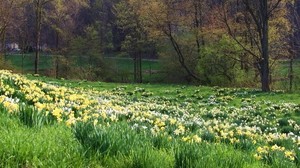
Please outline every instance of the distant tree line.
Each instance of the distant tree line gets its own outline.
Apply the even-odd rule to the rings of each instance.
[[[299,24],[300,0],[0,0],[0,39],[2,56],[5,61],[6,44],[10,42],[18,42],[22,53],[35,52],[35,62],[33,66],[35,73],[39,73],[39,61],[41,49],[56,56],[55,61],[56,77],[76,77],[107,81],[116,74],[104,60],[103,56],[126,55],[132,58],[134,63],[133,73],[135,82],[143,82],[142,58],[159,59],[162,67],[160,71],[164,71],[163,82],[183,82],[210,85],[233,86],[231,85],[251,86],[258,82],[263,91],[270,91],[274,72],[277,67],[277,61],[281,59],[290,60],[290,67],[289,78],[292,84],[294,75],[293,68],[293,60],[299,57],[300,51],[299,43],[300,35]],[[58,73],[60,68],[63,73]],[[86,59],[83,64],[82,59]]]

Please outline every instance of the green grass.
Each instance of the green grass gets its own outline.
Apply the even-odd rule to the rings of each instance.
[[[151,147],[149,139],[133,132],[128,135],[128,130],[124,130],[124,125],[116,125],[122,129],[109,128],[113,130],[106,133],[107,138],[106,141],[112,144],[108,146],[107,156],[105,151],[100,151],[96,150],[91,153],[91,148],[86,141],[77,141],[69,128],[59,124],[44,127],[40,129],[26,127],[15,117],[7,115],[2,111],[0,115],[0,167],[103,167],[130,167],[134,168],[139,167],[153,168],[162,167],[206,167],[210,168],[219,167],[265,167],[263,164],[256,161],[252,158],[248,156],[249,154],[224,145],[197,145],[191,146],[187,144],[174,144],[174,151],[168,151],[164,149],[156,149]],[[99,145],[103,145],[103,139],[100,139],[101,136],[91,141],[99,140]],[[123,143],[127,136],[128,143]],[[83,150],[88,148],[89,151]],[[90,137],[89,135],[84,135]]]
[[[134,63],[132,59],[130,58],[107,57],[106,57],[104,57],[104,62],[111,66],[115,66],[117,71],[127,71],[132,73],[134,69]],[[48,55],[42,54],[40,57],[40,68],[43,69],[49,69],[53,68],[54,63],[54,59],[52,55]],[[142,61],[142,70],[145,71],[156,70],[160,70],[160,66],[158,61],[154,60],[148,60],[146,59]],[[27,71],[32,71],[34,67],[35,54],[24,54],[24,70]],[[17,68],[20,70],[22,67],[22,54],[10,54],[6,57],[8,61],[9,61]],[[88,62],[84,59],[83,62],[79,62],[82,64],[84,62]]]
[[[120,76],[113,79],[118,82],[133,82],[134,63],[131,58],[120,57],[117,53],[115,58],[112,54],[107,57],[104,57],[104,63],[110,67],[112,72]],[[143,59],[142,63],[143,83],[158,83],[164,81],[165,75],[162,70],[162,66],[160,60],[151,60]],[[273,82],[271,85],[272,89],[289,90],[289,81],[288,77],[289,73],[289,60],[282,60],[277,62],[277,66],[273,73]],[[42,54],[40,58],[40,67],[41,73],[49,71],[55,69],[54,64],[54,58],[50,55]],[[30,54],[24,54],[24,63],[23,67],[24,73],[34,73],[34,53]],[[20,72],[22,71],[22,54],[11,54],[7,55],[7,59],[13,66],[16,69]],[[300,88],[300,76],[297,74],[300,74],[300,60],[295,60],[293,65],[294,69],[294,78],[293,91],[298,91]],[[79,67],[88,63],[88,58],[78,58]]]
[[[289,90],[290,85],[289,82],[289,77],[290,71],[289,67],[290,65],[290,61],[288,60],[282,60],[277,63],[277,66],[275,70],[274,71],[274,75],[276,75],[272,78],[274,78],[275,82],[272,84],[275,89],[277,88],[278,89]],[[300,61],[299,59],[295,59],[297,60],[294,60],[293,65],[294,77],[293,86],[292,86],[294,91],[300,89],[300,84],[299,86],[300,79],[300,75],[299,77],[300,71]]]
[[[2,110],[0,114],[0,167],[68,167],[72,166],[77,167],[83,167],[89,165],[88,160],[83,157],[80,151],[80,146],[73,136],[70,130],[64,126],[60,125],[46,126],[40,129],[30,128],[23,125],[20,121],[13,117],[5,114],[4,115]]]
[[[22,62],[23,64],[24,72],[31,73],[34,71],[34,67],[35,55],[33,54],[23,54],[25,55],[19,54],[14,54],[10,55],[10,54],[6,56],[7,60],[11,62],[11,63],[16,69],[21,71],[22,69]],[[40,57],[40,61],[39,68],[42,70],[46,70],[52,68],[53,64],[52,56],[43,54]]]
[[[137,89],[141,88],[145,90],[146,93],[150,93],[150,97],[156,96],[165,98],[169,99],[173,101],[182,101],[191,100],[198,96],[199,96],[199,99],[206,99],[212,95],[217,94],[213,92],[219,89],[222,94],[232,96],[232,88],[227,88],[223,89],[217,87],[195,86],[159,84],[123,84],[117,83],[95,82],[71,80],[59,80],[51,78],[45,77],[36,77],[29,75],[28,77],[31,79],[36,79],[40,80],[44,82],[49,82],[63,86],[72,88],[76,88],[91,89],[101,91],[113,91],[117,88],[121,88],[123,90],[128,93],[133,92]],[[298,104],[300,101],[300,97],[298,92],[291,93],[279,92],[275,92],[265,93],[258,90],[254,91],[250,89],[240,89],[240,91],[237,91],[237,96],[232,97],[232,100],[228,101],[228,106],[241,106],[241,99],[251,99],[257,102],[271,102],[268,104],[277,103],[294,103]],[[136,94],[132,97],[139,99],[143,97],[141,94]],[[295,117],[295,115],[291,117],[296,120],[300,120],[300,115]]]
[[[104,57],[104,63],[109,66],[113,72],[117,73],[124,77],[128,78],[127,81],[133,81],[134,63],[132,59],[130,58],[108,57]],[[32,52],[32,54],[11,54],[6,56],[7,60],[11,63],[14,68],[20,72],[24,71],[24,73],[34,73],[34,64],[35,56]],[[150,60],[144,59],[146,60],[142,60],[142,65],[143,81],[147,83],[148,82],[159,82],[162,78],[161,70],[161,66],[158,60]],[[42,74],[44,74],[43,72],[49,71],[56,68],[54,64],[55,60],[52,55],[42,54],[40,57],[40,61],[39,68]],[[78,58],[78,67],[89,63],[87,58]]]
[[[77,91],[82,90],[91,94],[96,93],[96,98],[102,97],[104,101],[113,99],[108,109],[102,111],[113,109],[115,105],[125,106],[136,104],[137,111],[122,116],[120,113],[118,122],[110,122],[108,118],[96,118],[99,124],[94,124],[95,118],[90,118],[79,120],[70,128],[65,126],[63,122],[59,123],[40,114],[27,103],[25,108],[20,110],[20,114],[11,114],[0,105],[0,167],[130,167],[134,168],[139,167],[153,168],[160,167],[218,167],[225,168],[229,167],[238,168],[272,168],[293,168],[299,166],[299,161],[295,160],[294,162],[287,160],[282,153],[276,151],[259,161],[253,157],[258,147],[277,144],[290,150],[294,149],[299,157],[299,152],[292,141],[282,139],[266,142],[259,139],[254,144],[249,137],[234,135],[240,142],[231,144],[228,139],[216,139],[219,133],[204,132],[206,128],[202,125],[197,125],[186,123],[185,127],[189,134],[183,136],[192,136],[197,133],[202,139],[202,143],[192,143],[184,141],[181,137],[173,134],[172,125],[168,125],[170,130],[156,135],[149,131],[152,125],[146,121],[132,120],[133,115],[147,110],[147,104],[150,104],[149,109],[162,118],[153,118],[153,123],[159,119],[163,119],[165,115],[172,117],[177,116],[187,121],[192,121],[185,118],[202,119],[208,121],[218,120],[221,126],[224,120],[229,119],[225,122],[238,124],[244,121],[258,125],[263,131],[269,127],[277,127],[279,133],[287,133],[295,130],[289,127],[289,120],[300,121],[300,113],[288,108],[291,106],[283,107],[285,102],[299,104],[300,98],[297,93],[286,93],[278,92],[264,93],[251,89],[224,88],[214,87],[152,84],[125,84],[98,82],[60,80],[44,77],[36,77],[28,74],[28,79],[35,80],[51,84],[57,88],[64,86]],[[17,83],[12,80],[16,78],[3,78],[4,83],[17,88]],[[253,118],[267,119],[271,122],[259,123]],[[136,125],[148,126],[144,131],[141,127],[134,127]],[[44,89],[45,93],[49,93],[51,89]],[[65,90],[63,94],[67,95],[71,94]],[[241,114],[236,114],[235,109]]]
[[[141,88],[145,90],[146,93],[150,93],[150,97],[157,96],[166,98],[173,101],[180,101],[193,100],[198,94],[200,99],[206,99],[211,96],[215,94],[214,92],[219,89],[222,94],[227,95],[232,95],[230,88],[224,89],[216,87],[194,86],[177,85],[157,84],[122,84],[116,83],[94,82],[85,81],[57,80],[52,78],[42,77],[34,77],[30,75],[29,78],[33,79],[37,79],[45,82],[49,82],[63,86],[73,88],[77,88],[90,89],[102,91],[113,91],[117,88],[121,88],[123,90],[128,93],[133,92],[137,89]],[[228,106],[241,106],[241,99],[251,99],[257,102],[271,102],[268,104],[277,103],[294,103],[298,104],[300,101],[299,93],[297,92],[293,93],[275,92],[266,93],[258,91],[254,91],[249,89],[241,89],[236,96],[232,97],[232,100],[228,101]],[[134,94],[133,97],[137,99],[143,98],[142,94]],[[300,116],[293,115],[291,119],[300,120]],[[196,90],[197,94],[194,94]]]
[[[207,97],[213,94],[214,90],[218,89],[219,87],[194,86],[181,85],[173,84],[123,84],[117,83],[95,82],[75,80],[62,80],[45,77],[35,77],[31,75],[26,76],[31,79],[36,79],[40,80],[44,82],[50,82],[64,86],[74,88],[95,89],[101,91],[107,90],[111,91],[116,88],[123,88],[128,91],[132,91],[138,88],[143,88],[147,91],[151,92],[156,96],[166,96],[172,98],[176,98],[179,94],[183,94],[187,97],[192,97],[196,89],[200,91],[201,96]],[[275,92],[265,93],[258,90],[254,91],[251,89],[241,89],[238,96],[230,103],[240,103],[240,98],[253,98],[257,101],[261,101],[265,100],[275,102],[273,103],[286,102],[296,103],[300,102],[299,92],[290,93],[280,92]],[[225,94],[231,95],[230,94],[232,88],[226,88],[228,89],[223,89]]]
[[[130,58],[107,57],[106,57],[104,59],[105,63],[111,67],[113,71],[114,71],[121,74],[127,74],[128,78],[129,81],[133,81],[134,65],[134,61]],[[156,82],[154,83],[161,81],[163,77],[163,75],[161,71],[161,66],[159,61],[157,60],[150,60],[144,59],[146,60],[142,60],[142,67],[143,81],[144,83],[151,82],[151,83]]]

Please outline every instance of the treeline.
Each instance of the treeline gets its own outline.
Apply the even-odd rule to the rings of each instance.
[[[39,63],[40,51],[47,52],[55,56],[55,65],[56,77],[81,78],[92,80],[110,80],[120,72],[116,72],[104,61],[103,56],[123,55],[134,59],[134,67],[133,74],[135,82],[142,82],[143,77],[142,59],[159,59],[161,64],[159,71],[164,72],[159,82],[182,82],[202,84],[207,85],[238,86],[255,86],[260,82],[262,91],[269,91],[276,76],[275,72],[278,67],[278,60],[290,60],[288,77],[291,88],[294,81],[293,61],[299,54],[298,48],[299,44],[299,1],[295,0],[0,0],[0,35],[4,61],[7,50],[7,44],[16,43],[20,46],[22,53],[35,52],[35,73],[39,73]],[[87,60],[82,65],[82,58]]]

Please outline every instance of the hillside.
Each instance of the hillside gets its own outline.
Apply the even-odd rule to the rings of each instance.
[[[164,167],[300,167],[300,107],[298,94],[288,94],[280,91],[269,93],[264,93],[254,90],[196,86],[158,85],[141,85],[78,81],[55,80],[48,78],[29,76],[24,76],[0,70],[0,167]]]

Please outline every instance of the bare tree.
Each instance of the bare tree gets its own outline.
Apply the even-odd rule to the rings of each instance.
[[[300,18],[299,14],[300,14],[299,8],[300,2],[299,0],[293,0],[288,4],[289,10],[289,18],[292,24],[292,31],[290,39],[290,43],[291,47],[289,59],[289,72],[288,76],[289,80],[289,90],[292,91],[293,89],[294,80],[295,76],[294,71],[294,58],[295,60],[298,56],[299,58],[300,49],[300,45],[299,41],[300,37]]]
[[[1,46],[4,57],[4,61],[5,60],[6,50],[6,36],[8,28],[10,25],[12,20],[12,16],[14,11],[17,7],[22,1],[12,0],[0,0],[0,35],[2,46]]]
[[[86,0],[56,0],[55,2],[50,4],[47,9],[45,13],[47,14],[46,24],[50,26],[50,28],[54,30],[55,36],[55,74],[56,78],[60,77],[59,76],[59,57],[63,55],[63,48],[64,44],[63,43],[68,43],[68,42],[73,35],[72,32],[74,32],[75,25],[75,21],[79,12],[82,7],[86,7],[88,5],[87,4]]]
[[[34,66],[35,74],[38,74],[39,72],[39,66],[40,50],[41,32],[42,27],[43,15],[43,10],[46,4],[54,0],[33,0],[33,2],[35,13],[35,61]]]
[[[150,36],[156,39],[163,40],[168,40],[171,46],[175,52],[178,62],[187,75],[186,78],[188,81],[192,80],[201,81],[201,80],[196,71],[196,68],[200,58],[201,58],[201,48],[204,44],[203,30],[201,29],[204,27],[206,19],[205,14],[209,9],[209,2],[206,0],[188,0],[184,1],[170,0],[145,0],[143,1],[138,1],[138,3],[143,3],[140,6],[139,13],[144,20],[144,24],[149,33]]]
[[[283,4],[282,0],[246,0],[234,1],[228,0],[223,2],[222,6],[223,10],[223,20],[228,30],[229,35],[250,55],[254,58],[256,68],[258,69],[261,80],[261,87],[262,91],[266,92],[270,91],[270,65],[269,48],[269,22],[272,15],[277,12],[277,9]],[[240,15],[240,17],[236,18],[239,22],[241,19],[247,30],[247,34],[251,44],[250,47],[244,42],[236,32],[238,31],[232,26],[230,22],[230,18],[233,14],[233,5]]]

